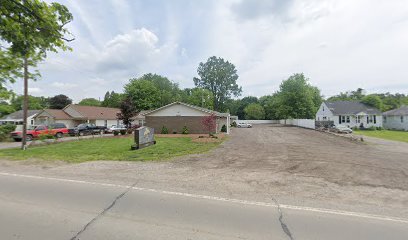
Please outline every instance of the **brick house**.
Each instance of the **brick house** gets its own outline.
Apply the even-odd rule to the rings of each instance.
[[[45,109],[43,110],[35,116],[35,124],[38,125],[43,124],[48,125],[52,123],[64,123],[68,128],[72,128],[82,123],[93,123],[99,126],[105,126],[118,125],[123,123],[117,119],[117,115],[120,111],[120,109],[114,108],[101,107],[91,106],[83,106],[74,104],[70,104],[63,109]]]
[[[145,125],[156,129],[156,133],[159,133],[164,125],[169,131],[169,133],[178,132],[176,133],[181,133],[184,126],[188,128],[189,133],[194,133],[198,134],[207,133],[207,130],[202,126],[202,122],[203,118],[212,114],[216,115],[216,127],[215,132],[220,133],[223,125],[227,126],[227,134],[230,130],[230,113],[221,113],[207,109],[188,104],[181,102],[174,102],[172,103],[157,109],[148,112],[144,114],[146,123]]]

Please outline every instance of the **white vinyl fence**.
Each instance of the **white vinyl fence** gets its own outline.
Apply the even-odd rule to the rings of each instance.
[[[280,123],[279,120],[235,120],[235,122],[240,123],[259,124],[278,124]]]
[[[305,128],[314,129],[315,129],[315,120],[313,119],[288,119],[284,120],[280,120],[279,123],[282,124],[291,125]]]

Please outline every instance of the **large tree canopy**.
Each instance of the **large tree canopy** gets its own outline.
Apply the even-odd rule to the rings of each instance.
[[[283,81],[280,86],[280,90],[276,93],[277,95],[277,99],[276,105],[277,109],[277,116],[281,119],[293,118],[294,119],[314,119],[317,111],[322,101],[319,89],[315,87],[310,85],[307,78],[305,78],[304,74],[295,74]]]
[[[247,105],[244,110],[245,114],[245,119],[252,120],[261,120],[265,118],[265,112],[263,106],[257,103],[252,103],[248,105]]]
[[[158,89],[153,82],[148,80],[142,79],[131,79],[128,84],[125,85],[124,90],[127,99],[128,96],[132,100],[134,105],[136,109],[141,110],[145,110],[154,109],[161,106],[160,99],[161,101],[160,93]]]
[[[101,102],[98,100],[94,98],[86,98],[82,99],[78,104],[80,105],[87,106],[101,106]]]
[[[51,109],[62,109],[67,106],[67,105],[72,104],[72,100],[67,96],[62,94],[60,94],[53,97],[49,98],[49,104]]]
[[[242,87],[238,86],[236,82],[238,78],[237,70],[233,64],[221,58],[213,56],[208,59],[205,63],[200,62],[197,72],[200,78],[194,78],[194,82],[196,86],[202,88],[207,89],[213,93],[214,99],[214,110],[218,111],[223,110],[225,102],[233,96],[239,96],[242,91]]]

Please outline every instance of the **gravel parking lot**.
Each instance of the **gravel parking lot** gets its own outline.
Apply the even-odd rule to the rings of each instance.
[[[0,160],[0,171],[30,174],[126,184],[137,182],[138,186],[152,188],[250,200],[271,202],[273,197],[284,204],[337,209],[403,217],[408,217],[408,144],[382,140],[376,141],[355,142],[325,133],[300,128],[275,125],[256,125],[251,129],[234,129],[229,139],[218,148],[206,154],[192,155],[164,162],[113,162],[109,161],[89,162],[78,164],[68,164],[60,162],[46,163],[33,160],[16,162]]]

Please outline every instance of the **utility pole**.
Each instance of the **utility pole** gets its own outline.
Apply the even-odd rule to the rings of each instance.
[[[25,53],[23,58],[24,76],[24,89],[23,108],[23,125],[22,140],[22,144],[21,148],[22,150],[26,150],[27,140],[27,125],[28,105],[28,64],[27,53]]]

